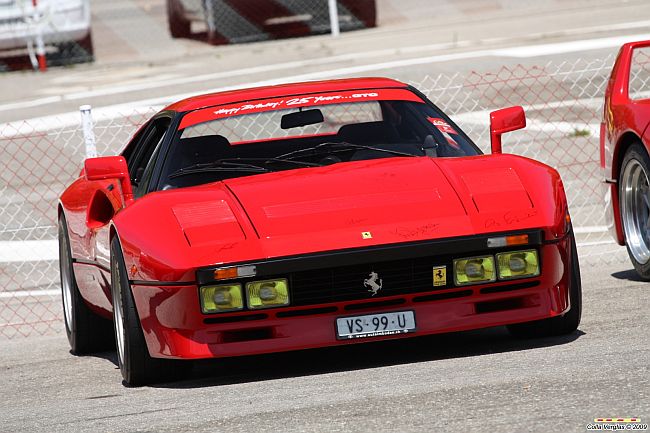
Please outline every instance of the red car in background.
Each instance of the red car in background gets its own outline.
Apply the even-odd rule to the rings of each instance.
[[[629,256],[639,276],[645,280],[650,280],[650,159],[649,155],[650,147],[650,95],[641,91],[635,84],[645,85],[650,77],[650,50],[650,40],[624,44],[618,54],[606,90],[603,116],[600,138],[600,161],[605,175],[606,191],[606,214],[607,224],[615,240],[621,245],[626,245]]]
[[[485,155],[455,123],[415,88],[391,79],[366,78],[281,85],[198,96],[172,104],[147,122],[119,155],[87,159],[81,176],[63,192],[58,206],[62,293],[66,329],[73,353],[86,353],[110,346],[113,328],[121,372],[127,384],[136,385],[165,378],[189,365],[188,360],[269,353],[507,325],[513,334],[525,337],[560,335],[575,331],[581,318],[581,289],[579,265],[567,202],[560,176],[553,168],[526,158],[501,153],[501,134],[526,126],[522,107],[512,107],[491,113],[492,155]]]

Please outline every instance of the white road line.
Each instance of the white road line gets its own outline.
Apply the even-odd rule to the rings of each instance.
[[[50,96],[27,101],[22,101],[4,104],[0,107],[0,111],[7,111],[19,109],[35,107],[44,105],[48,104],[61,102],[63,98],[60,96]]]
[[[583,226],[579,227],[574,227],[574,232],[579,234],[600,233],[607,232],[608,230],[607,226]]]
[[[0,323],[0,328],[9,328],[7,327],[14,328],[24,326],[28,326],[33,327],[35,324],[40,323],[47,323],[56,322],[61,323],[61,319],[57,318],[51,318],[53,319],[43,320],[39,320],[32,322],[28,321],[20,322],[16,322]]]
[[[26,241],[0,241],[0,263],[15,263],[35,261],[45,261],[58,260],[58,240],[28,240]]]
[[[620,246],[612,240],[610,241],[599,241],[587,242],[577,243],[577,247],[581,247],[593,246],[608,245],[616,246],[622,248],[624,247]],[[594,255],[602,255],[600,254],[591,254]],[[608,250],[609,253],[613,250]],[[604,253],[606,252],[601,252]]]
[[[545,56],[555,54],[562,54],[589,50],[620,47],[624,43],[632,41],[650,39],[650,33],[631,36],[624,36],[594,39],[583,40],[550,44],[532,45],[502,49],[497,49],[493,51],[493,55],[521,58],[527,58]]]
[[[0,292],[0,299],[11,299],[15,298],[36,297],[46,296],[51,297],[60,295],[61,292],[58,290],[20,290],[22,291]]]

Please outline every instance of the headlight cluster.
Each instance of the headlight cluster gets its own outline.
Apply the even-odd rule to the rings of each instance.
[[[244,309],[245,303],[249,309],[259,309],[289,305],[289,292],[287,279],[276,279],[272,280],[253,281],[245,284],[245,296],[243,292],[241,283],[236,283],[200,286],[200,296],[202,312],[208,314],[213,313],[237,311]]]
[[[457,259],[453,261],[455,284],[460,286],[481,283],[486,283],[493,282],[497,280],[506,280],[539,276],[540,270],[538,256],[536,250],[519,251],[499,253],[495,256],[489,255],[476,257]]]

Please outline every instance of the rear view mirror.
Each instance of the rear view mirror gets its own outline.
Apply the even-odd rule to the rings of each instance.
[[[501,135],[505,133],[524,128],[526,125],[526,119],[524,111],[520,105],[498,110],[490,113],[490,124],[491,146],[493,155],[502,153]]]
[[[281,119],[281,129],[288,129],[310,125],[324,122],[324,118],[321,110],[317,109],[312,109],[310,110],[300,111],[283,115]]]
[[[84,172],[87,180],[92,181],[111,179],[115,179],[119,180],[126,204],[133,199],[132,189],[128,169],[125,158],[121,156],[109,156],[107,157],[90,158],[85,160],[84,165]]]

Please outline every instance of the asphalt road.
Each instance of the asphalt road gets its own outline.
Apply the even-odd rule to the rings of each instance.
[[[181,381],[140,388],[123,387],[114,352],[78,358],[68,353],[66,337],[49,337],[3,343],[0,358],[0,430],[4,432],[69,432],[73,431],[118,432],[416,432],[469,431],[530,432],[582,432],[598,417],[639,417],[646,423],[650,416],[650,314],[650,293],[647,283],[639,282],[627,264],[617,263],[588,268],[583,277],[584,311],[580,330],[566,337],[523,341],[511,338],[503,328],[284,354],[215,361],[198,364],[190,376]]]

